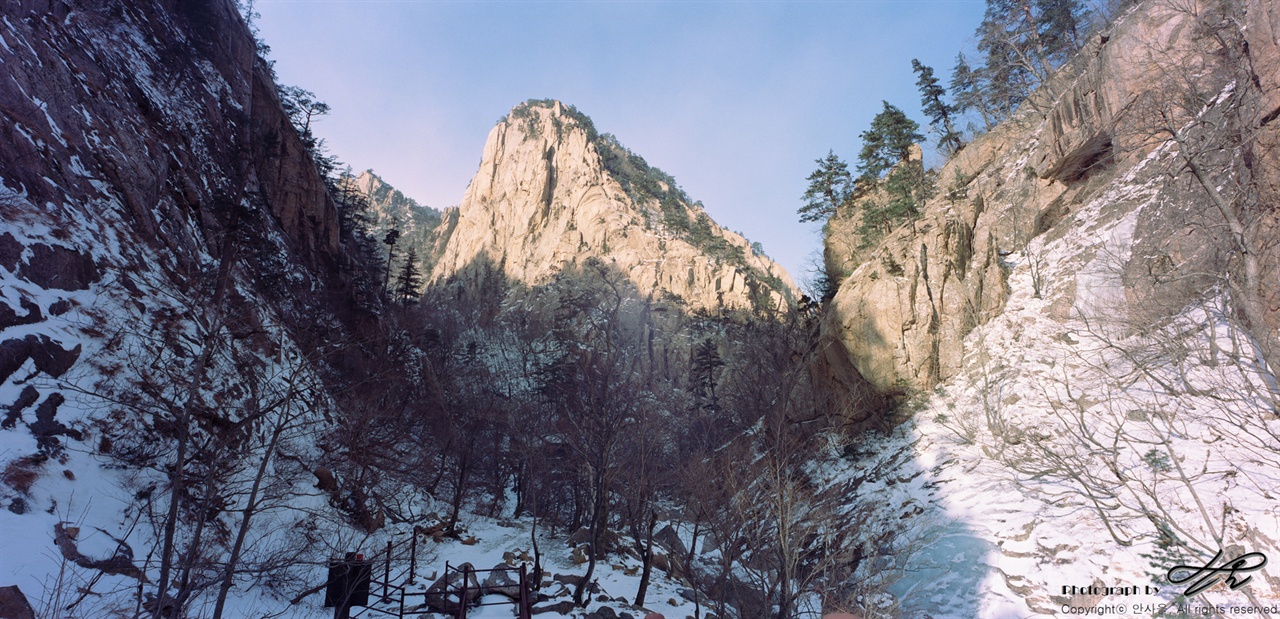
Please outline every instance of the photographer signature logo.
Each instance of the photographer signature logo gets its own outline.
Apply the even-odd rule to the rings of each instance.
[[[1169,582],[1176,585],[1191,582],[1184,592],[1185,596],[1189,598],[1218,584],[1225,576],[1225,581],[1231,590],[1235,590],[1251,581],[1253,576],[1247,576],[1241,579],[1237,578],[1238,575],[1259,570],[1269,562],[1265,554],[1258,552],[1247,553],[1231,560],[1225,560],[1221,566],[1214,566],[1225,553],[1220,549],[1211,561],[1202,567],[1183,565],[1175,566],[1168,571],[1167,578]],[[1179,572],[1187,572],[1184,577]]]

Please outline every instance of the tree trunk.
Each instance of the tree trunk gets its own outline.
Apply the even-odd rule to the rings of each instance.
[[[1189,168],[1199,183],[1209,196],[1216,209],[1225,220],[1243,264],[1243,281],[1232,282],[1233,300],[1238,303],[1245,316],[1250,332],[1258,342],[1264,362],[1272,376],[1277,376],[1280,371],[1280,353],[1277,348],[1275,339],[1269,331],[1265,318],[1266,309],[1261,297],[1262,278],[1260,258],[1249,230],[1243,221],[1239,210],[1220,191],[1189,150],[1181,135],[1171,128],[1171,132]]]
[[[264,477],[278,440],[285,428],[287,422],[283,422],[276,427],[268,444],[255,476],[246,504],[236,538],[226,564],[216,600],[213,619],[221,619],[224,609],[226,598],[233,583],[233,578],[248,531],[251,519],[255,512],[258,505],[257,497]]]
[[[653,532],[656,525],[656,513],[649,517],[644,543],[640,551],[643,566],[642,571],[642,575],[634,605],[641,607],[645,605],[645,599],[650,581],[652,569],[653,547],[654,543],[653,536]]]
[[[459,462],[459,467],[454,490],[453,497],[451,504],[451,511],[445,528],[446,534],[455,534],[454,528],[458,521],[460,514],[460,508],[465,492],[465,486],[468,475],[471,451],[473,443],[469,442]]]
[[[173,469],[169,473],[171,489],[169,506],[165,517],[159,576],[157,586],[157,598],[154,616],[161,619],[170,578],[174,540],[180,508],[185,490],[184,477],[187,447],[190,439],[189,430],[190,412],[198,398],[203,377],[214,350],[214,341],[221,330],[221,319],[220,312],[236,257],[238,245],[234,238],[238,223],[238,204],[233,204],[224,238],[217,282],[210,308],[213,316],[203,339],[201,354],[195,365],[176,421],[178,428],[178,446]]]
[[[595,496],[593,502],[593,512],[590,517],[589,526],[588,569],[583,579],[575,588],[573,596],[574,604],[578,606],[585,606],[585,590],[593,578],[595,568],[600,551],[604,520],[606,516],[607,492],[603,470],[598,470],[594,475]]]

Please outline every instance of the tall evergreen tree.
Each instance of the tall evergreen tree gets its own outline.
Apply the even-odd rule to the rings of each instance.
[[[993,125],[993,116],[989,109],[983,93],[983,86],[980,82],[982,74],[971,67],[963,53],[959,53],[957,57],[949,87],[957,114],[962,114],[970,110],[976,110],[983,120],[984,128],[989,131]]]
[[[384,282],[384,289],[388,289],[389,293],[390,276],[393,269],[392,265],[394,248],[401,234],[398,229],[394,228],[388,231],[383,241],[388,247],[388,256],[386,266],[386,276]]]
[[[858,181],[861,197],[856,204],[862,215],[860,230],[863,244],[869,245],[902,221],[918,215],[920,206],[932,193],[931,176],[925,172],[921,161],[910,157],[912,149],[923,137],[918,131],[919,125],[908,117],[898,108],[883,101],[884,109],[873,120],[870,130],[862,133],[863,147],[859,157],[858,170],[860,174]],[[864,188],[878,187],[876,192],[862,192]]]
[[[725,364],[719,353],[715,343],[708,337],[698,344],[694,356],[692,365],[694,382],[693,389],[696,407],[712,413],[719,411],[719,401],[716,391],[718,382],[719,371]]]
[[[1059,66],[1067,61],[1082,46],[1083,25],[1087,12],[1080,0],[1035,0],[1035,5],[1038,11],[1037,17],[1039,34],[1051,62]]]
[[[984,54],[985,63],[979,70],[984,97],[992,113],[994,123],[1007,118],[1030,93],[1038,82],[1036,74],[1027,68],[1033,64],[1026,56],[1027,50],[1020,47],[999,22],[984,20],[978,30],[978,49]]]
[[[373,221],[369,211],[371,206],[367,197],[361,192],[356,184],[356,179],[349,165],[339,174],[334,194],[334,198],[339,214],[340,231],[343,236],[352,235],[361,237],[369,235]]]
[[[1050,76],[1055,68],[1065,63],[1080,47],[1087,30],[1088,12],[1081,0],[987,0],[987,8],[977,32],[978,48],[984,55],[985,94],[999,118],[1008,116],[1031,91]]]
[[[826,158],[815,160],[819,167],[807,179],[810,183],[803,197],[805,203],[798,211],[801,222],[824,221],[834,215],[849,197],[853,187],[853,180],[847,165],[830,150]]]
[[[324,140],[315,136],[311,124],[332,111],[328,104],[318,99],[315,93],[295,86],[279,85],[277,88],[281,103],[304,146],[312,158],[321,177],[332,190],[336,181],[332,175],[339,166],[337,157],[328,153]]]
[[[422,275],[417,266],[416,248],[410,246],[403,266],[397,276],[396,293],[401,303],[407,304],[412,300],[416,300],[419,295],[419,291],[423,283]]]
[[[922,109],[929,118],[934,128],[940,134],[938,146],[948,156],[954,155],[963,146],[960,133],[955,129],[952,119],[956,112],[954,107],[945,103],[942,98],[946,91],[939,83],[932,68],[923,64],[917,59],[912,59],[912,69],[918,76],[917,86],[921,93]]]
[[[1036,83],[1042,82],[1052,71],[1048,52],[1040,35],[1040,21],[1034,5],[1035,0],[987,0],[987,8],[978,31],[980,50],[984,45],[1008,48],[1000,60],[1015,63],[1031,75]],[[988,66],[992,65],[988,57]]]
[[[879,180],[887,171],[900,162],[908,159],[912,147],[925,138],[919,132],[919,124],[909,118],[898,108],[883,100],[884,109],[872,120],[871,128],[860,135],[863,145],[859,157],[858,170],[860,174],[859,182],[873,183]]]

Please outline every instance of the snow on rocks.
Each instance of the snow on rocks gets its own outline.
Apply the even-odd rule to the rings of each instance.
[[[1178,565],[1205,565],[1221,547],[1232,558],[1250,553],[1280,554],[1280,508],[1276,421],[1266,417],[1264,380],[1251,340],[1231,319],[1225,294],[1214,292],[1155,324],[1134,324],[1123,275],[1139,221],[1167,199],[1150,167],[1170,155],[1162,146],[1073,213],[1064,234],[1034,239],[1026,251],[1006,256],[1010,292],[1005,310],[965,337],[962,370],[908,405],[913,417],[839,470],[840,477],[865,480],[853,505],[872,514],[863,521],[907,523],[873,562],[867,576],[897,575],[886,590],[896,608],[935,617],[1054,617],[1100,603],[1125,603],[1145,617],[1164,607],[1186,607],[1182,586],[1169,582],[1169,570]],[[1280,598],[1280,579],[1256,572],[1249,593],[1214,587],[1190,603],[1273,603]],[[1034,295],[1033,266],[1042,268],[1043,294]],[[1112,593],[1093,597],[1090,586]],[[1055,311],[1065,301],[1071,312]]]

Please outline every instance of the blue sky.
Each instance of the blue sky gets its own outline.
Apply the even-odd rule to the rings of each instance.
[[[409,196],[436,209],[457,204],[476,170],[488,132],[514,105],[531,98],[555,98],[574,105],[628,147],[668,173],[721,224],[758,242],[799,280],[821,245],[819,226],[799,223],[796,214],[815,160],[831,149],[851,163],[860,147],[859,136],[887,99],[924,125],[910,60],[918,57],[946,80],[957,53],[972,46],[972,34],[986,5],[983,0],[859,1],[610,1],[257,0],[260,34],[271,47],[280,81],[313,91],[333,108],[316,129],[335,155],[358,170],[371,168]]]

